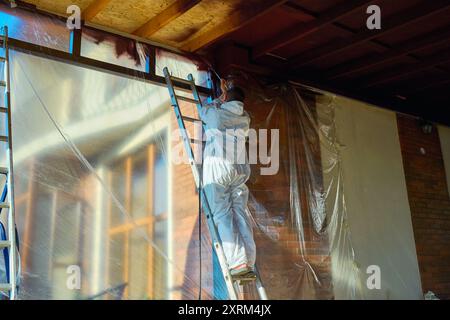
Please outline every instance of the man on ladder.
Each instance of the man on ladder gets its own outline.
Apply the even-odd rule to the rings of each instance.
[[[241,88],[221,79],[222,96],[202,108],[199,115],[204,124],[206,137],[206,145],[204,149],[203,164],[203,175],[202,184],[207,197],[212,215],[220,237],[231,275],[236,279],[252,279],[257,278],[254,269],[256,254],[256,249],[250,220],[246,210],[249,192],[246,183],[250,175],[250,168],[247,158],[245,141],[249,131],[250,117],[244,110],[245,93]]]

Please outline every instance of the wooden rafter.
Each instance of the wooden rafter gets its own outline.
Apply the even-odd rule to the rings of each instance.
[[[397,47],[380,54],[355,60],[335,67],[327,71],[325,78],[328,79],[334,79],[353,74],[360,71],[369,69],[401,57],[406,56],[411,53],[444,43],[450,41],[450,26],[438,32],[434,31],[422,36],[416,37],[401,44]]]
[[[364,81],[364,79],[360,82],[364,88],[368,88],[393,81],[400,78],[438,66],[446,63],[450,61],[450,51],[443,53],[439,53],[427,58],[423,61],[417,64],[409,65],[394,70],[386,71],[377,74],[369,79]]]
[[[95,0],[83,11],[82,15],[84,21],[90,21],[106,7],[112,0]]]
[[[247,10],[240,10],[231,15],[228,20],[216,26],[208,32],[197,36],[194,35],[194,38],[188,40],[182,47],[183,50],[191,52],[197,51],[215,42],[234,31],[246,26],[257,18],[265,14],[271,10],[285,3],[288,0],[261,0],[259,4],[251,7]]]
[[[142,37],[149,37],[158,31],[166,25],[186,12],[198,4],[202,0],[178,0],[136,30],[133,34]]]
[[[328,10],[326,12],[316,19],[306,23],[301,23],[289,30],[282,32],[269,41],[265,41],[261,44],[256,46],[253,54],[253,58],[258,58],[270,52],[306,37],[310,34],[319,30],[351,14],[365,6],[372,1],[364,0],[350,0],[352,1],[347,1]]]
[[[350,37],[331,42],[332,43],[317,48],[296,56],[289,61],[289,66],[292,68],[296,68],[326,57],[332,55],[337,54],[344,51],[398,29],[434,14],[436,14],[445,10],[450,6],[448,0],[434,0],[436,1],[423,3],[408,10],[385,20],[381,29],[377,30],[370,30],[365,28],[361,31]]]

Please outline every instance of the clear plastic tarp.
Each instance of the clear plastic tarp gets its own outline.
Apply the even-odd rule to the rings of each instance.
[[[189,164],[174,162],[175,155],[183,153],[167,88],[98,71],[12,51],[12,116],[14,156],[16,216],[20,240],[21,274],[19,299],[227,299],[225,285],[213,251],[204,216],[199,213],[199,200]],[[258,138],[258,162],[252,165],[252,176],[247,184],[251,193],[249,206],[257,247],[257,266],[270,299],[334,299],[337,287],[341,298],[356,299],[365,298],[366,281],[357,262],[348,221],[342,173],[341,146],[336,137],[335,96],[289,83],[269,86],[241,73],[247,96],[245,104]],[[192,72],[198,84],[206,85],[208,75],[189,59],[159,50],[155,61],[157,74],[167,65],[173,75],[184,78]],[[105,61],[112,50],[90,41],[85,54]],[[240,287],[242,298],[257,299],[254,283]],[[187,116],[196,116],[195,106],[183,104],[182,108]],[[118,62],[132,68],[131,60]]]
[[[68,52],[70,47],[70,31],[63,20],[54,17],[38,14],[25,10],[14,9],[4,3],[0,3],[0,26],[8,26],[9,30],[9,36],[12,38],[28,42],[50,48]]]
[[[13,52],[12,74],[14,155],[17,219],[21,243],[22,277],[20,295],[22,299],[83,299],[94,298],[163,299],[178,298],[197,299],[201,287],[203,299],[226,298],[223,281],[214,259],[205,222],[199,238],[198,199],[189,165],[173,164],[170,159],[176,139],[172,131],[176,129],[166,88],[20,53]],[[325,101],[326,107],[319,124],[311,94],[305,96],[293,85],[263,89],[255,83],[250,88],[246,105],[255,129],[279,129],[279,158],[278,172],[274,175],[260,175],[260,165],[253,166],[253,176],[248,184],[252,194],[249,206],[253,218],[258,250],[257,263],[270,298],[332,298],[331,254],[338,252],[337,263],[346,282],[351,297],[356,297],[358,280],[349,233],[345,227],[345,205],[340,179],[339,160],[333,129],[333,97]],[[246,298],[255,298],[252,284],[242,290]],[[275,139],[269,149],[275,153]],[[76,274],[80,273],[78,289]]]

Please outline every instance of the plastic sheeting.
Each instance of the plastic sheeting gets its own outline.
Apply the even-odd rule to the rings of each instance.
[[[178,145],[176,127],[166,88],[20,53],[12,52],[13,135],[17,218],[21,246],[22,280],[19,297],[25,299],[220,299],[227,298],[223,281],[211,247],[205,221],[198,216],[198,199],[189,165],[172,162]],[[246,85],[246,110],[251,114],[253,129],[268,130],[269,144],[259,139],[260,163],[252,166],[252,175],[248,184],[251,194],[249,204],[257,246],[257,264],[269,297],[273,299],[333,299],[338,286],[340,298],[359,299],[366,297],[366,279],[356,258],[347,212],[340,145],[337,138],[335,115],[336,100],[334,96],[292,84],[266,86],[244,74],[238,74]],[[193,72],[197,83],[206,86],[209,78],[189,59],[162,50],[157,52],[157,75],[166,66],[179,78]],[[97,44],[89,37],[84,39],[83,55],[141,70],[144,66],[125,55],[114,57],[115,47],[109,43]],[[242,287],[242,298],[258,298],[253,284]],[[188,116],[195,116],[195,106],[181,105]],[[277,168],[274,175],[261,175],[261,168]],[[46,41],[39,36],[39,45]]]
[[[90,70],[14,52],[13,57],[12,91],[20,94],[14,94],[13,121],[17,220],[22,246],[23,283],[19,293],[21,299],[78,299],[103,298],[122,299],[170,298],[171,278],[178,275],[184,279],[181,288],[186,298],[195,298],[193,290],[200,286],[171,261],[171,244],[177,240],[171,238],[169,171],[168,153],[170,133],[170,110],[167,89]]]
[[[18,53],[13,53],[13,127],[17,217],[21,239],[23,275],[20,297],[24,299],[126,298],[133,299],[198,298],[201,286],[203,299],[225,298],[223,284],[218,277],[205,224],[198,242],[197,201],[186,202],[188,215],[195,224],[181,232],[178,207],[187,198],[196,199],[195,189],[191,189],[188,196],[174,194],[174,183],[180,183],[180,171],[170,161],[171,118],[167,89],[57,62]],[[348,287],[348,298],[358,298],[358,287],[361,283],[353,257],[350,232],[346,226],[346,215],[337,144],[334,137],[333,98],[329,97],[318,120],[314,95],[303,96],[300,89],[292,85],[262,89],[257,83],[249,81],[247,108],[252,117],[252,127],[258,129],[279,129],[279,169],[276,175],[260,176],[260,165],[255,165],[249,186],[252,194],[249,206],[252,213],[258,250],[257,263],[270,298],[307,299],[333,299],[331,255]],[[177,243],[188,240],[189,245],[185,247],[186,261],[179,260]],[[243,288],[244,298],[256,298],[252,284]],[[193,183],[190,170],[184,172],[183,180]],[[72,289],[77,283],[76,272],[80,271],[80,289]],[[278,147],[274,139],[269,149]],[[199,264],[203,272],[198,275]],[[198,250],[201,242],[202,256]]]

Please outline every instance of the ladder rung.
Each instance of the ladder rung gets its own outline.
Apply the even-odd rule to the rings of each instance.
[[[190,117],[186,116],[182,116],[182,118],[184,121],[193,122],[193,123],[201,121],[200,119]]]
[[[7,136],[0,135],[0,142],[8,142],[9,141],[9,137]]]
[[[171,77],[172,82],[173,81],[176,81],[182,83],[189,84],[187,85],[191,85],[194,83],[191,81],[186,79],[175,77]]]
[[[0,167],[0,174],[4,174],[4,175],[9,173],[9,169],[6,167]]]
[[[6,82],[4,81],[0,81],[0,86],[6,87]]]
[[[177,99],[181,100],[195,104],[197,104],[200,102],[197,100],[181,96],[177,96],[176,95]]]
[[[0,241],[0,248],[7,248],[11,246],[11,242],[9,241]]]
[[[5,283],[0,283],[0,291],[6,292],[11,290],[12,287],[11,284]]]
[[[0,207],[1,209],[5,209],[10,208],[10,204],[6,202],[2,202],[4,203],[0,203]]]
[[[0,107],[0,112],[3,113],[8,113],[8,109],[4,107]]]

